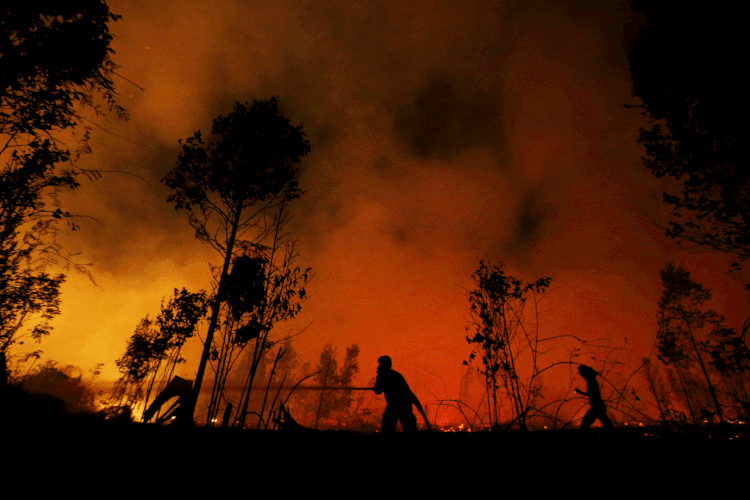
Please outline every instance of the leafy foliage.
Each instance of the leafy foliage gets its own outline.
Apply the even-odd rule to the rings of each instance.
[[[750,348],[747,341],[747,333],[750,326],[750,320],[746,320],[743,326],[742,332],[738,334],[734,329],[721,327],[712,330],[708,349],[711,365],[720,375],[724,383],[726,393],[732,404],[736,417],[747,421],[750,417],[750,394],[748,390],[748,383],[750,383]]]
[[[538,348],[540,339],[536,322],[526,325],[527,317],[523,311],[529,298],[536,307],[538,296],[548,289],[551,279],[545,277],[529,284],[514,277],[506,275],[503,268],[480,262],[479,269],[472,275],[476,286],[468,295],[472,320],[467,329],[475,332],[465,338],[473,348],[466,365],[478,355],[481,362],[480,373],[484,375],[490,408],[490,424],[496,428],[499,424],[497,391],[502,383],[512,403],[515,417],[522,429],[526,429],[526,417],[539,390],[534,385],[535,379],[541,372],[537,365]],[[533,365],[530,377],[524,381],[519,376],[519,360],[523,354],[530,356]]]
[[[293,127],[279,108],[277,98],[255,102],[251,105],[236,103],[231,114],[214,119],[211,139],[206,143],[200,130],[183,143],[177,166],[162,181],[174,192],[167,200],[186,213],[198,239],[209,243],[222,253],[233,251],[227,244],[235,242],[227,236],[234,230],[240,232],[257,222],[256,215],[279,201],[289,201],[302,195],[296,178],[299,159],[309,153],[310,147],[301,126]],[[225,232],[223,236],[211,229],[212,217]],[[256,211],[249,213],[242,211],[258,206]]]
[[[117,360],[116,364],[125,377],[130,380],[137,383],[142,383],[150,372],[152,372],[152,367],[156,359],[163,355],[163,348],[157,350],[152,347],[160,343],[158,339],[159,335],[158,331],[152,328],[152,321],[146,316],[139,324],[136,328],[135,332],[128,341],[125,355]]]
[[[219,362],[220,352],[213,345],[214,334],[220,326],[221,312],[230,288],[234,294],[233,312],[226,317],[236,324],[246,314],[245,310],[272,312],[273,317],[295,310],[290,299],[299,292],[285,286],[289,279],[296,280],[301,272],[288,265],[277,268],[276,254],[284,254],[281,260],[289,264],[296,252],[290,243],[285,254],[277,246],[283,242],[284,207],[302,194],[297,181],[297,163],[311,150],[301,125],[294,127],[280,109],[276,98],[246,104],[236,103],[231,114],[214,119],[211,138],[204,140],[200,130],[183,143],[176,167],[169,172],[162,181],[173,191],[168,200],[185,213],[199,240],[208,243],[222,255],[223,263],[218,273],[216,291],[204,347],[194,385],[192,401],[181,413],[180,420],[191,419],[209,357]],[[229,271],[232,263],[238,264],[237,274],[255,273],[256,286],[263,266],[260,260],[233,260],[242,256],[257,259],[266,252],[265,297],[260,297],[257,286],[244,293],[238,284],[232,285]],[[256,316],[255,320],[250,319],[239,338],[246,341],[257,337],[252,365],[254,370],[268,347],[263,332],[272,322]],[[229,362],[222,370],[231,368],[233,361],[226,357],[222,362]],[[261,242],[272,239],[270,252]],[[223,345],[229,346],[234,342],[225,335]],[[278,294],[269,296],[274,286]],[[248,402],[245,397],[244,414]],[[251,385],[246,385],[248,395]]]
[[[311,276],[310,268],[303,270],[295,264],[298,254],[295,243],[284,230],[286,219],[281,206],[274,217],[274,229],[271,233],[269,246],[256,255],[242,255],[234,259],[232,268],[227,280],[226,301],[220,313],[218,334],[213,343],[212,367],[216,375],[209,412],[209,423],[216,415],[220,399],[230,399],[224,392],[225,383],[240,356],[245,355],[244,376],[242,382],[243,389],[239,399],[241,411],[236,424],[244,427],[257,372],[262,370],[263,360],[277,344],[288,344],[290,337],[272,339],[271,334],[277,324],[295,318],[301,310],[302,303],[307,297],[305,288]]]
[[[673,207],[673,217],[667,232],[669,236],[732,254],[737,258],[734,269],[750,256],[750,166],[747,153],[750,128],[747,118],[750,108],[744,76],[744,16],[715,6],[687,7],[681,2],[655,2],[637,1],[632,6],[646,16],[632,45],[630,64],[633,96],[641,100],[639,107],[650,120],[650,127],[641,129],[639,140],[646,148],[645,166],[657,177],[670,176],[681,183],[681,193],[664,193],[664,201]]]
[[[244,314],[251,314],[261,309],[266,302],[265,290],[267,259],[261,255],[256,256],[242,255],[233,259],[231,272],[227,277],[226,293],[228,298],[227,302],[233,319],[239,320]]]
[[[155,319],[164,345],[163,351],[181,348],[187,340],[194,335],[198,323],[206,314],[208,306],[207,298],[204,291],[191,293],[184,288],[180,290],[175,289],[172,297],[166,305],[162,301],[161,312]]]
[[[125,120],[127,114],[117,103],[112,78],[117,67],[111,60],[109,22],[119,19],[102,0],[74,0],[65,2],[8,0],[0,8],[0,159],[3,165],[0,170],[0,350],[5,350],[14,343],[24,323],[34,318],[36,325],[30,333],[35,340],[50,332],[49,320],[59,313],[59,290],[64,278],[63,274],[51,275],[45,272],[46,265],[57,256],[67,261],[55,239],[56,221],[66,218],[75,230],[75,219],[60,206],[56,196],[60,189],[78,187],[78,178],[82,172],[71,162],[80,154],[89,152],[87,126],[82,137],[72,137],[79,146],[75,151],[67,146],[74,131],[82,125],[84,107],[100,113],[96,98],[102,97],[110,110]],[[83,266],[72,264],[80,271]]]
[[[0,132],[11,135],[22,134],[37,135],[39,131],[61,130],[75,126],[80,118],[77,108],[80,104],[93,105],[94,92],[101,94],[111,109],[122,115],[126,112],[117,103],[112,77],[118,66],[110,58],[112,52],[108,22],[117,20],[121,17],[111,13],[103,0],[72,0],[67,2],[7,0],[1,9],[0,24],[0,52],[3,62],[0,68]]]
[[[268,256],[260,254],[255,256],[243,255],[236,257],[233,261],[231,271],[227,277],[226,288],[227,321],[232,320],[234,324],[234,343],[245,345],[248,341],[267,335],[275,323],[294,318],[301,309],[301,302],[295,299],[304,300],[306,293],[304,287],[309,278],[309,270],[302,271],[299,267],[292,268],[284,263],[280,266],[272,264]]]
[[[719,418],[723,421],[723,414],[714,385],[707,366],[709,332],[713,331],[724,335],[726,329],[723,325],[724,318],[713,311],[703,307],[711,298],[711,291],[691,279],[688,271],[669,263],[661,273],[663,292],[659,303],[657,341],[658,358],[665,364],[674,367],[695,422],[698,418],[690,403],[691,396],[688,391],[688,380],[692,368],[697,370],[708,388]]]
[[[147,404],[152,389],[160,372],[162,376],[157,390],[170,381],[176,365],[185,361],[180,354],[185,342],[195,334],[198,323],[205,316],[208,307],[205,292],[192,293],[184,289],[176,290],[166,305],[162,302],[160,314],[153,321],[147,316],[141,320],[134,333],[128,341],[125,354],[115,362],[122,374],[110,403],[115,406],[127,406],[132,407],[142,401]]]
[[[29,333],[30,338],[38,341],[45,335],[49,334],[52,328],[50,322],[60,311],[60,286],[65,278],[63,274],[51,275],[41,270],[25,265],[28,257],[25,252],[15,253],[11,251],[6,259],[0,258],[0,351],[5,351],[22,336],[24,323],[34,318],[34,324]]]

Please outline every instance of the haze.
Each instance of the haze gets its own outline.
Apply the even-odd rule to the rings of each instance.
[[[628,2],[466,1],[462,2],[110,1],[110,9],[124,18],[111,26],[120,74],[146,90],[118,79],[121,102],[133,117],[128,123],[101,121],[94,131],[93,152],[82,166],[105,170],[104,177],[67,194],[68,207],[88,216],[79,232],[60,234],[64,245],[91,263],[96,286],[83,276],[71,274],[63,288],[63,307],[52,335],[40,344],[45,357],[87,369],[104,362],[103,379],[117,379],[115,362],[142,316],[158,314],[160,303],[174,288],[209,289],[209,263],[218,264],[218,255],[195,239],[184,215],[165,202],[169,191],[160,181],[176,161],[180,140],[210,127],[212,119],[231,110],[233,103],[276,96],[294,124],[302,122],[313,148],[302,164],[300,184],[307,193],[293,204],[294,220],[291,229],[301,248],[300,265],[315,272],[303,310],[295,323],[281,326],[280,334],[304,331],[293,344],[303,361],[315,361],[325,342],[332,341],[341,352],[355,342],[361,349],[362,384],[374,376],[377,356],[388,353],[423,402],[458,395],[462,364],[471,350],[465,340],[468,313],[467,291],[480,260],[506,264],[507,273],[528,280],[550,275],[554,284],[544,303],[543,329],[594,338],[609,337],[613,346],[629,347],[621,354],[624,374],[652,352],[656,328],[655,314],[661,286],[659,272],[669,260],[693,272],[693,278],[715,291],[713,305],[736,328],[742,320],[743,285],[727,276],[728,257],[683,249],[663,235],[668,209],[660,200],[667,185],[656,180],[641,164],[642,149],[635,141],[644,119],[632,108],[626,46],[637,27]],[[176,374],[192,379],[198,364],[196,355]]]

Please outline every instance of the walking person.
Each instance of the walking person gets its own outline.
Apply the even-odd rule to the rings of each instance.
[[[614,427],[606,414],[606,407],[602,399],[598,383],[596,382],[597,372],[592,368],[585,365],[579,365],[578,370],[580,374],[587,382],[587,392],[583,392],[577,388],[573,392],[589,397],[590,408],[584,416],[581,425],[581,429],[589,429],[595,420],[599,419],[604,428],[610,429]]]

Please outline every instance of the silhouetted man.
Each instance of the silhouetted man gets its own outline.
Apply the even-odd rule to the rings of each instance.
[[[421,404],[410,389],[403,376],[391,368],[392,364],[390,356],[382,356],[378,360],[377,376],[374,389],[375,394],[385,393],[387,405],[382,420],[382,433],[392,433],[396,431],[397,422],[400,421],[404,432],[416,432],[417,428],[416,418],[412,411],[412,404],[416,406],[423,417],[428,428],[431,428]]]
[[[589,397],[590,408],[584,416],[581,425],[581,429],[589,429],[594,421],[598,418],[605,428],[613,428],[612,424],[606,414],[606,408],[601,396],[599,387],[596,380],[597,372],[591,367],[584,365],[579,365],[578,370],[580,374],[587,382],[587,392],[583,392],[576,388],[574,392]]]

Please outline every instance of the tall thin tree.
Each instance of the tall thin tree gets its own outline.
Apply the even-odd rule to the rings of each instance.
[[[672,364],[678,366],[678,371],[689,369],[690,364],[696,363],[707,386],[717,414],[721,422],[724,422],[722,407],[719,401],[716,389],[708,370],[705,338],[698,337],[701,335],[708,336],[704,329],[720,327],[724,319],[715,312],[704,308],[704,304],[711,299],[711,291],[699,283],[692,280],[688,271],[669,262],[661,272],[661,277],[664,289],[659,303],[657,341],[659,357],[665,364]],[[684,388],[684,381],[682,377],[681,382]]]
[[[239,251],[245,251],[260,244],[267,233],[263,214],[302,195],[297,180],[298,162],[311,151],[301,125],[293,126],[280,109],[276,97],[267,100],[255,101],[251,105],[236,103],[231,113],[214,120],[210,138],[205,142],[200,130],[183,143],[176,167],[162,180],[174,192],[167,200],[185,213],[199,240],[209,244],[223,257],[210,321],[191,399],[178,418],[183,422],[192,420],[218,322],[221,305],[226,299],[226,281],[232,260]]]

